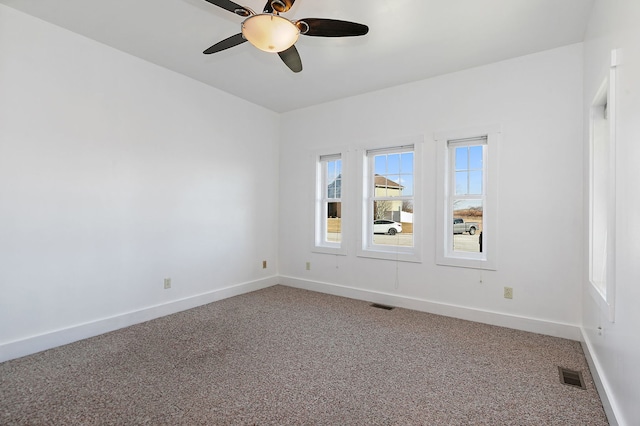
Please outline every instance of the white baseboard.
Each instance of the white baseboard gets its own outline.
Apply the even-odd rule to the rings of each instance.
[[[607,380],[602,373],[602,369],[591,343],[585,330],[581,328],[582,334],[581,344],[586,357],[593,380],[599,395],[606,415],[610,425],[615,426],[619,426],[616,404],[609,398],[610,392],[610,387]]]
[[[279,283],[279,278],[276,276],[239,284],[178,300],[137,310],[47,333],[7,343],[0,345],[0,362],[6,361],[92,337],[112,331],[158,318],[235,296],[269,287]]]
[[[580,341],[583,341],[580,328],[574,325],[558,323],[453,305],[444,304],[421,299],[408,297],[338,285],[283,276],[275,276],[264,279],[235,285],[194,296],[94,321],[0,345],[0,362],[28,355],[161,317],[227,298],[279,284],[338,296],[384,304],[467,320]]]
[[[480,310],[461,306],[439,303],[423,299],[401,296],[380,292],[339,285],[284,276],[280,276],[280,284],[287,286],[350,298],[415,310],[477,322],[541,334],[578,341],[582,340],[580,326],[569,324],[565,324],[489,311]]]

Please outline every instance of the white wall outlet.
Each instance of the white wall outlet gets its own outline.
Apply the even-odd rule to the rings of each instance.
[[[504,287],[504,298],[509,299],[513,299],[513,288],[511,287]]]
[[[267,262],[268,261],[264,260],[262,262],[262,268],[265,269],[267,268]]]
[[[165,278],[164,281],[164,289],[170,289],[171,287],[171,278]]]
[[[310,270],[311,268],[311,264],[310,262],[306,262],[306,270]]]

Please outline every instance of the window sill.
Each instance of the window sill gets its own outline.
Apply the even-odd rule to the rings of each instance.
[[[496,263],[489,260],[479,259],[475,259],[459,257],[443,257],[439,256],[436,260],[436,264],[442,266],[447,266],[467,268],[473,269],[492,270],[494,271],[498,269],[495,264]]]
[[[345,248],[340,247],[316,246],[315,246],[310,250],[314,253],[337,255],[339,255],[346,256],[347,254]]]
[[[367,249],[362,249],[358,251],[357,256],[363,258],[367,258],[396,261],[416,263],[422,263],[421,257],[418,253],[412,252],[402,252],[387,250],[383,249],[379,250],[369,248]]]

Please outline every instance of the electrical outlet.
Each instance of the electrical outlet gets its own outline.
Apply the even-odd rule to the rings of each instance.
[[[504,298],[509,299],[513,299],[513,288],[511,287],[504,287]]]
[[[164,289],[170,289],[171,287],[171,278],[165,278],[164,281]]]
[[[311,268],[311,264],[310,262],[306,262],[306,270],[310,270]]]
[[[267,268],[267,261],[265,260],[263,260],[262,264],[262,268],[265,269]]]

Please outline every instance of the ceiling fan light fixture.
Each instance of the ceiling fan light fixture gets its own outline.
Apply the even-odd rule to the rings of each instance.
[[[266,52],[275,53],[284,51],[292,46],[299,39],[300,31],[294,23],[287,19],[274,14],[259,14],[248,17],[242,24],[242,34],[249,42],[257,48]]]

